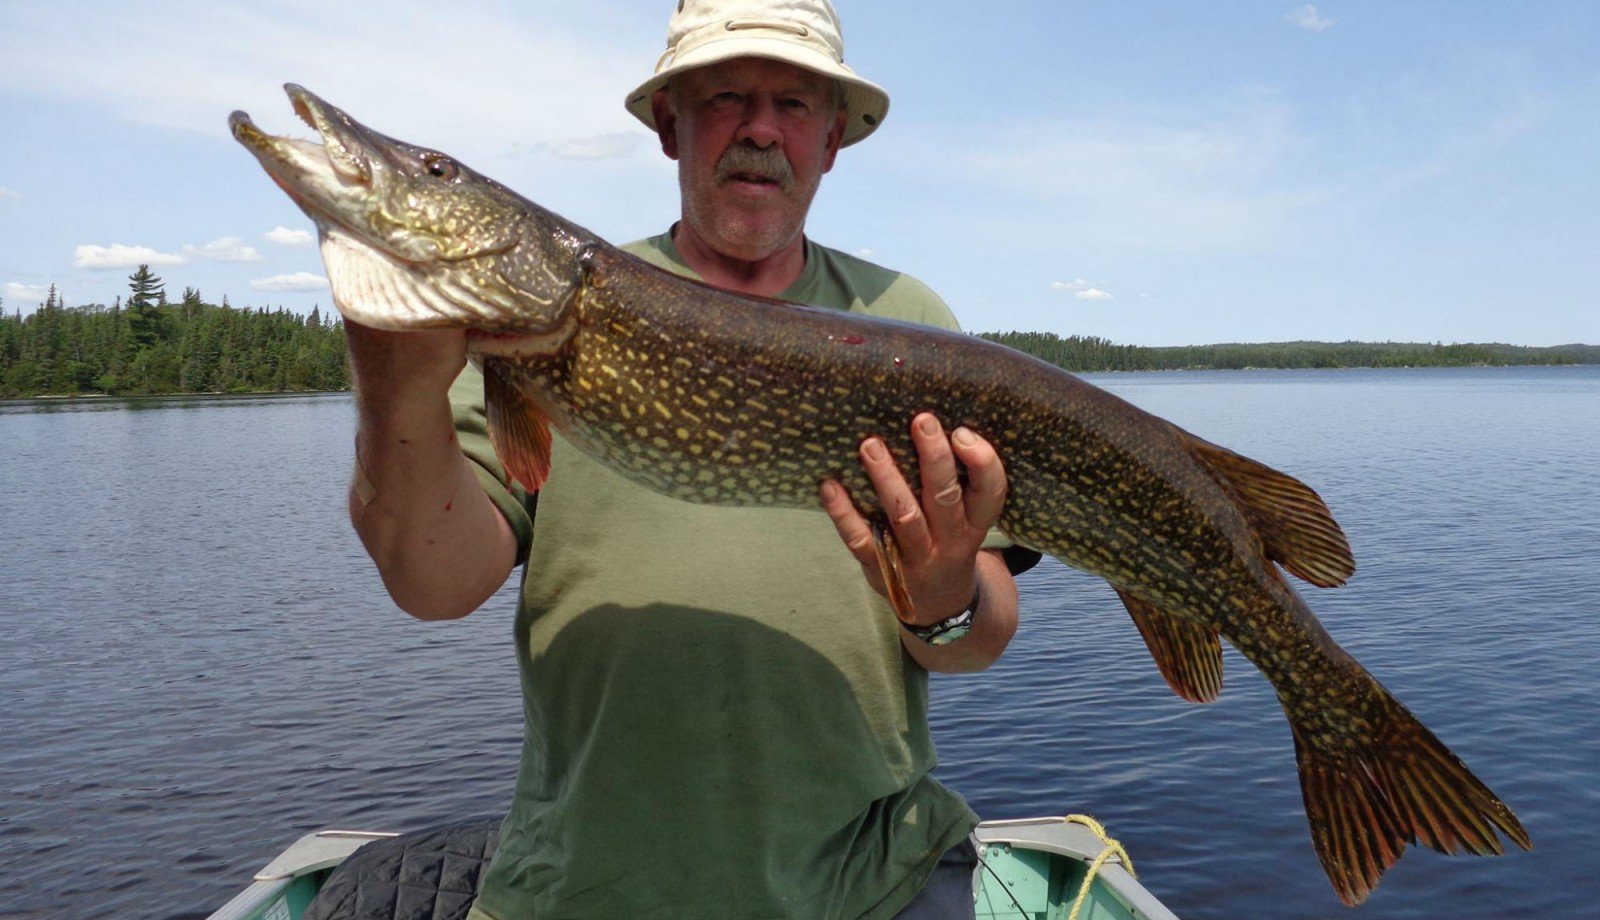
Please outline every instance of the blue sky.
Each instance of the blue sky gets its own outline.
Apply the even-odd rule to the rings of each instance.
[[[845,23],[847,62],[891,91],[892,113],[874,137],[845,151],[821,190],[807,230],[814,239],[917,275],[943,295],[969,330],[1034,329],[1147,344],[1291,340],[1499,341],[1536,345],[1600,341],[1600,54],[1600,4],[1589,2],[1134,2],[836,2]],[[70,304],[111,301],[138,260],[152,262],[174,296],[186,285],[236,305],[330,306],[308,222],[226,134],[227,113],[243,107],[267,130],[305,135],[278,87],[298,81],[383,132],[444,150],[616,242],[662,231],[678,212],[673,166],[620,103],[662,51],[668,0],[329,3],[156,0],[142,3],[0,2],[0,291],[6,311],[30,308],[54,282]]]

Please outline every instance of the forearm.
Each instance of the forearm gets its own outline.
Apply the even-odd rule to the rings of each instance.
[[[929,671],[953,673],[981,671],[999,659],[1011,640],[1018,626],[1018,594],[1014,580],[999,552],[988,550],[978,553],[976,566],[980,600],[971,631],[960,639],[942,646],[933,646],[914,636],[902,626],[900,630],[902,644],[913,659]]]
[[[358,417],[355,471],[349,497],[350,519],[398,607],[422,619],[462,617],[475,609],[504,583],[515,563],[517,545],[514,532],[480,486],[458,444],[448,395],[450,383],[465,361],[462,338],[432,333],[385,333],[348,324]]]

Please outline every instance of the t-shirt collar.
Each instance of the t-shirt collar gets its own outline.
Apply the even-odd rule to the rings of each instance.
[[[777,299],[805,304],[819,287],[822,273],[822,262],[814,244],[807,236],[803,236],[804,254],[804,264],[801,274],[785,289],[777,295]],[[673,266],[677,273],[697,281],[705,281],[685,261],[676,246],[674,236],[680,222],[674,222],[667,232],[656,237],[656,248]]]

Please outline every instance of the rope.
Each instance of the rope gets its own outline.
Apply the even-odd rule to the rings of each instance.
[[[1091,816],[1080,814],[1072,814],[1064,817],[1065,822],[1083,825],[1096,835],[1105,847],[1089,865],[1079,892],[1067,920],[1079,920],[1079,913],[1085,902],[1094,880],[1101,868],[1114,855],[1130,875],[1137,878],[1131,860],[1123,846],[1116,840],[1108,836],[1103,825]]]

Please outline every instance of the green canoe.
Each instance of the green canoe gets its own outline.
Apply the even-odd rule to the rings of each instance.
[[[982,920],[1070,920],[1076,907],[1076,920],[1178,920],[1132,876],[1120,850],[1091,820],[1075,817],[985,821],[976,830],[981,861],[976,899],[977,917]],[[389,833],[329,830],[304,835],[255,875],[251,885],[210,916],[210,920],[298,920],[331,872],[364,843],[397,836]],[[1093,876],[1085,892],[1084,880],[1092,870]]]

